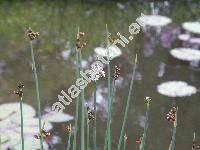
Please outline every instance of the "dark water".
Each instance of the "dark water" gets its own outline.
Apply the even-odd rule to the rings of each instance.
[[[52,104],[57,101],[57,96],[62,89],[68,89],[75,81],[75,64],[74,43],[78,26],[86,33],[86,37],[87,47],[82,51],[83,59],[87,62],[92,63],[95,59],[89,60],[94,53],[94,48],[105,43],[105,25],[107,24],[110,32],[114,35],[118,32],[127,37],[128,33],[128,27],[141,13],[152,14],[152,9],[149,2],[101,3],[57,2],[33,2],[24,2],[0,3],[0,10],[0,103],[13,102],[18,101],[15,96],[11,93],[19,81],[23,81],[25,85],[25,90],[24,101],[32,106],[36,107],[36,101],[34,87],[34,81],[32,77],[30,51],[28,40],[25,35],[26,28],[30,26],[36,31],[40,33],[39,39],[34,44],[40,84],[41,96],[41,106],[43,111],[45,107],[51,107]],[[172,126],[166,119],[166,114],[173,104],[179,106],[177,135],[176,142],[176,150],[186,150],[191,149],[193,134],[194,130],[198,140],[200,133],[200,124],[199,115],[200,97],[199,93],[193,95],[189,97],[179,98],[170,98],[159,94],[156,89],[157,84],[167,81],[176,80],[185,81],[198,88],[200,84],[200,75],[199,68],[190,67],[187,63],[178,61],[170,56],[169,50],[173,48],[182,46],[182,43],[177,39],[177,35],[183,32],[180,25],[185,21],[195,21],[199,19],[200,15],[200,6],[198,1],[194,2],[181,1],[179,2],[165,2],[154,3],[154,9],[158,10],[158,14],[170,17],[173,21],[171,24],[163,28],[159,32],[152,28],[145,32],[143,31],[136,35],[134,39],[126,47],[122,49],[122,56],[113,60],[111,64],[113,71],[115,63],[121,66],[123,80],[121,84],[117,89],[116,98],[113,106],[112,133],[112,141],[113,149],[116,149],[122,123],[131,75],[131,69],[135,54],[138,53],[138,64],[136,81],[134,85],[134,92],[132,97],[126,130],[128,141],[127,150],[139,149],[139,147],[135,142],[136,138],[142,137],[145,111],[145,105],[144,98],[149,95],[152,99],[149,120],[149,127],[146,145],[146,150],[163,150],[168,149],[170,143],[172,132]],[[97,135],[97,146],[101,150],[104,143],[104,137],[106,126],[106,92],[105,92],[98,116]],[[54,133],[62,138],[62,143],[57,146],[57,149],[66,149],[67,139],[67,135],[63,132],[67,123],[55,124]],[[90,84],[86,89],[86,100],[91,99],[94,85]],[[71,105],[66,108],[67,113],[74,115],[75,105],[75,100]],[[99,81],[98,89],[106,88],[107,84],[105,77]],[[71,50],[69,58],[63,60],[62,53],[64,50]],[[158,77],[159,68],[160,64],[164,64],[164,74]]]

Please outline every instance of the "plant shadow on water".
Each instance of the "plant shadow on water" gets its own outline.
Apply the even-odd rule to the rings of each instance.
[[[184,47],[194,49],[199,51],[200,45],[198,41],[200,37],[199,30],[189,29],[188,24],[186,28],[182,28],[182,23],[194,21],[198,21],[200,14],[200,1],[195,1],[157,2],[153,3],[136,1],[137,2],[104,2],[100,3],[94,2],[64,1],[23,1],[1,2],[0,5],[0,53],[0,115],[0,129],[2,146],[15,145],[16,149],[20,149],[20,116],[19,99],[12,93],[15,88],[18,81],[23,81],[24,85],[23,107],[24,115],[24,134],[26,138],[25,143],[40,142],[32,137],[38,133],[38,120],[36,110],[35,84],[32,75],[32,64],[30,54],[30,49],[27,38],[25,38],[25,30],[30,26],[40,33],[39,38],[33,41],[37,71],[39,80],[41,105],[42,121],[45,121],[45,130],[50,131],[53,138],[52,147],[61,150],[67,149],[68,136],[64,128],[69,124],[74,122],[73,118],[75,113],[76,102],[74,99],[71,104],[67,106],[64,113],[60,116],[50,111],[52,104],[57,101],[57,96],[62,89],[67,90],[76,80],[76,58],[74,42],[76,37],[78,25],[86,33],[85,38],[87,45],[82,51],[82,66],[84,70],[90,68],[90,65],[96,60],[94,48],[105,46],[105,25],[107,24],[112,35],[118,39],[117,32],[119,32],[126,37],[129,37],[128,28],[141,13],[167,16],[173,21],[164,27],[147,26],[144,27],[125,48],[121,47],[122,55],[112,60],[110,67],[113,74],[115,65],[119,65],[121,69],[120,77],[115,84],[115,95],[113,100],[111,126],[111,143],[112,149],[117,149],[129,88],[132,75],[132,68],[134,61],[135,54],[137,53],[138,59],[132,96],[129,108],[125,131],[127,137],[126,142],[126,150],[139,149],[140,147],[135,141],[140,137],[142,137],[145,126],[145,103],[144,99],[147,95],[152,98],[149,114],[147,135],[145,142],[145,150],[155,150],[168,149],[171,142],[173,124],[169,123],[166,118],[169,109],[173,106],[178,106],[178,115],[175,144],[175,150],[182,150],[191,149],[193,138],[193,133],[196,132],[196,139],[199,139],[200,122],[198,114],[200,113],[199,107],[200,103],[199,99],[200,95],[198,91],[200,83],[200,67],[199,61],[193,62],[191,58],[194,54],[177,56],[171,54],[171,50]],[[97,108],[97,124],[96,128],[97,142],[97,149],[103,149],[106,128],[108,109],[107,94],[108,96],[107,78],[107,74],[105,78],[101,78],[98,82],[96,94]],[[89,106],[93,107],[93,95],[94,87],[92,82],[85,89],[85,99]],[[174,81],[177,86],[160,88],[158,86],[169,81]],[[77,143],[81,142],[80,134],[81,130],[81,117],[79,117],[77,139]],[[93,149],[92,132],[92,123],[90,126],[90,149]],[[185,85],[193,87],[192,94],[184,90]],[[181,81],[184,85],[179,87],[176,81]],[[81,104],[79,107],[79,116],[81,116]],[[199,53],[195,53],[195,58],[199,58]],[[77,150],[82,146],[77,144]],[[34,149],[32,144],[30,149]],[[73,141],[73,135],[70,140]],[[185,97],[179,96],[183,94]]]

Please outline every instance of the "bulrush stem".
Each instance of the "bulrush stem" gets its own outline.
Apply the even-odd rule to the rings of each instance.
[[[90,141],[89,138],[90,140],[90,132],[89,121],[87,124],[87,150],[88,150],[90,149],[89,145]]]
[[[96,131],[97,117],[96,101],[96,97],[97,85],[97,81],[94,81],[94,120],[93,133],[93,140],[94,144],[93,142],[94,146],[94,150],[96,150],[97,146],[96,145]]]
[[[36,89],[37,105],[38,120],[39,122],[39,132],[40,134],[42,129],[41,126],[42,128],[41,121],[41,116],[40,103],[40,99],[39,86],[37,72],[35,62],[33,47],[32,41],[30,41],[31,54],[32,60],[32,67],[34,75]],[[41,150],[43,150],[43,140],[44,139],[40,138],[40,142]]]
[[[119,140],[117,148],[117,150],[120,150],[121,145],[124,133],[126,123],[128,114],[129,107],[131,98],[133,85],[135,76],[135,73],[137,61],[137,55],[136,53],[135,62],[133,66],[132,78],[131,81],[129,89],[127,102],[125,110],[125,114],[123,119],[123,123],[122,126]]]
[[[73,150],[76,150],[76,141],[77,137],[78,125],[79,109],[79,97],[80,96],[76,97],[76,105],[75,120],[75,124],[74,133],[73,146]],[[78,79],[80,76],[79,60],[79,56],[77,48],[76,51],[76,75]]]
[[[21,96],[20,98],[20,107],[21,121],[21,140],[22,144],[21,142],[22,146],[22,150],[24,150],[24,137],[23,124],[23,105],[22,107],[23,103],[23,100],[22,102],[23,98]]]
[[[177,122],[177,118],[178,108],[177,106],[177,110],[175,116],[175,121],[173,123],[173,130],[171,142],[169,148],[169,150],[174,150],[175,148],[176,134]]]
[[[104,150],[106,150],[108,146],[108,150],[111,150],[111,146],[110,137],[111,139],[110,135],[111,137],[110,130],[110,126],[111,112],[110,107],[111,109],[111,80],[110,65],[108,62],[107,67],[108,81],[107,80],[108,84],[108,116],[107,123],[106,134],[104,146]],[[107,26],[106,24],[106,41],[107,45],[106,43],[107,53],[107,59],[109,59],[109,49],[108,49],[110,45],[109,39],[108,37],[108,33],[109,35]]]
[[[123,150],[126,150],[126,146],[127,140],[126,133],[124,136],[124,140],[123,144],[124,142]]]
[[[70,132],[69,135],[68,141],[67,150],[70,150],[71,138],[72,132]]]
[[[145,124],[144,131],[141,144],[140,146],[140,150],[144,150],[146,140],[148,127],[148,123],[149,109],[149,104],[150,106],[149,102],[147,102],[147,106],[146,115]]]
[[[82,105],[82,112],[81,116],[82,114],[81,121],[81,150],[84,150],[85,148],[85,112],[86,114],[85,109],[85,99],[84,94],[84,90],[83,88],[81,93]],[[82,70],[82,65],[81,62],[82,64],[82,59],[81,50],[79,50],[79,62],[81,72],[83,69]]]

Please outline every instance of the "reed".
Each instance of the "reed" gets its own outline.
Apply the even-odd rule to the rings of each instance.
[[[81,122],[81,150],[84,150],[85,148],[85,101],[84,92],[84,88],[81,93],[81,97],[82,107]],[[79,50],[79,60],[80,70],[83,71],[81,61],[82,63],[82,57],[81,50]]]
[[[122,126],[119,140],[117,148],[117,150],[120,150],[121,145],[124,133],[126,123],[128,114],[129,107],[132,93],[133,86],[135,74],[136,67],[137,61],[137,55],[136,53],[135,62],[133,66],[132,78],[131,81],[128,94],[127,102],[125,110],[124,119],[123,117],[123,122]]]
[[[40,133],[42,129],[41,121],[41,117],[40,102],[40,98],[39,87],[39,83],[38,79],[36,66],[35,61],[33,46],[32,41],[31,39],[30,44],[31,52],[32,64],[32,68],[34,76],[36,90],[37,104],[38,121],[39,123],[39,133]],[[40,142],[41,150],[43,150],[43,140],[44,139],[40,138]]]
[[[68,141],[67,150],[70,150],[71,140],[72,132],[70,132],[69,135]]]
[[[148,100],[147,102],[146,115],[145,124],[144,131],[142,139],[140,146],[140,150],[144,150],[145,146],[146,139],[147,135],[148,126],[149,122],[148,124],[149,110],[149,108],[150,104]]]
[[[89,138],[90,140],[90,129],[89,122],[88,120],[87,127],[87,148],[85,149],[89,150],[90,148],[89,144],[90,142]]]
[[[22,144],[21,142],[22,146],[22,150],[24,150],[24,137],[23,124],[23,105],[22,107],[23,103],[23,97],[20,97],[20,108],[21,122],[21,140]]]
[[[77,137],[78,125],[79,111],[79,97],[80,96],[76,97],[75,102],[76,100],[76,104],[75,108],[76,106],[75,110],[76,108],[75,112],[76,110],[75,115],[75,127],[74,131],[73,146],[73,150],[76,150],[76,141]],[[79,60],[79,56],[77,48],[76,49],[76,75],[78,79],[80,76]]]
[[[123,140],[124,145],[123,146],[123,150],[126,150],[127,138],[126,133],[124,136],[124,142]]]
[[[96,130],[97,118],[97,114],[96,110],[97,112],[96,107],[96,97],[97,85],[97,81],[94,81],[94,119],[93,132],[93,140],[94,150],[96,150],[97,146],[96,145]]]
[[[111,91],[111,74],[110,69],[110,65],[108,62],[107,67],[108,81],[107,80],[108,86],[108,116],[107,123],[106,134],[105,139],[104,150],[106,150],[107,146],[108,148],[108,150],[111,150],[111,145],[110,140],[111,136],[110,131],[110,127],[111,111],[111,93],[110,95]],[[109,49],[108,49],[110,45],[108,34],[109,34],[108,31],[107,24],[106,26],[106,47],[108,51],[107,54],[108,55],[107,59],[109,59]]]
[[[169,148],[169,150],[174,150],[175,148],[176,135],[177,125],[177,120],[178,106],[177,109],[175,116],[175,121],[173,123],[173,129],[171,142]]]

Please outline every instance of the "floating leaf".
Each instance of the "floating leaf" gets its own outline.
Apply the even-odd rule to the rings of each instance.
[[[73,119],[73,116],[70,115],[65,113],[60,113],[52,111],[48,113],[44,115],[43,114],[43,118],[42,116],[43,120],[51,122],[65,122],[69,121]]]
[[[200,22],[184,22],[182,25],[183,29],[187,30],[188,31],[196,34],[200,34]]]
[[[171,97],[178,97],[191,96],[191,95],[196,93],[197,91],[197,89],[193,86],[187,84],[186,82],[182,81],[170,81],[162,83],[161,84],[157,86],[157,90],[160,94],[165,95]]]
[[[138,18],[139,22],[141,22],[141,24],[142,24],[154,27],[158,27],[165,26],[173,21],[169,18],[165,16],[155,15],[143,15],[145,16],[140,16],[142,17]]]
[[[174,48],[176,49],[172,49],[170,52],[171,55],[176,58],[181,60],[188,61],[199,61],[200,59],[200,50],[189,48]]]
[[[18,117],[19,120],[20,118],[20,104],[18,103],[8,103],[0,105],[0,120],[1,120],[11,117]],[[35,116],[36,112],[35,112],[34,108],[29,105],[23,103],[23,112],[26,112],[23,115],[24,118],[28,117],[32,117]]]

